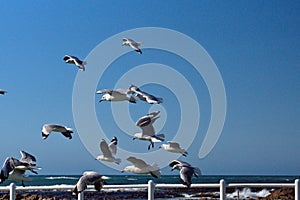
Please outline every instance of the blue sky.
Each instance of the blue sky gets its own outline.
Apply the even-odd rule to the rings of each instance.
[[[19,150],[28,151],[37,157],[39,165],[43,167],[41,174],[79,174],[86,170],[94,170],[106,174],[118,174],[121,173],[104,165],[95,160],[82,143],[73,120],[72,105],[72,96],[74,83],[78,70],[73,66],[65,64],[62,59],[65,54],[75,55],[85,59],[95,47],[112,36],[131,29],[146,27],[159,27],[171,29],[185,34],[203,46],[218,68],[225,86],[227,101],[227,110],[225,123],[221,136],[212,151],[203,159],[198,159],[198,152],[210,119],[210,97],[203,79],[195,73],[188,62],[168,52],[151,49],[145,49],[142,55],[130,52],[120,57],[106,70],[96,89],[113,88],[120,77],[135,66],[150,63],[163,63],[181,72],[193,87],[199,100],[201,118],[197,136],[188,150],[189,156],[183,159],[201,168],[204,174],[222,175],[231,174],[299,175],[300,155],[298,150],[300,138],[300,18],[299,14],[300,3],[296,1],[253,1],[249,2],[239,1],[216,2],[212,1],[153,1],[149,2],[133,1],[128,2],[122,1],[7,1],[2,3],[0,10],[1,21],[0,42],[0,88],[9,91],[6,95],[0,97],[1,120],[0,127],[1,133],[0,162],[9,156],[19,157]],[[109,138],[115,135],[120,138],[119,147],[133,151],[146,152],[147,143],[132,140],[114,123],[109,102],[98,103],[99,96],[95,96],[94,102],[99,122]],[[167,136],[167,140],[171,140],[178,127],[180,112],[176,98],[168,88],[146,85],[142,88],[166,99],[162,105],[169,116],[162,130]],[[73,140],[68,140],[55,133],[44,141],[41,136],[41,128],[44,123],[59,123],[74,128]],[[139,101],[139,105],[129,105],[133,122],[150,110],[151,106]],[[124,48],[120,45],[107,50],[112,51],[116,48]],[[135,39],[143,41],[143,34]],[[170,169],[166,168],[162,173],[169,173]],[[148,76],[156,76],[154,72]],[[119,104],[127,106],[126,102]]]

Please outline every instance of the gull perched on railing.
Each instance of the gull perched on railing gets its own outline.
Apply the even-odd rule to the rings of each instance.
[[[134,50],[140,54],[142,54],[142,52],[140,48],[138,47],[142,45],[142,43],[140,42],[135,42],[134,40],[127,38],[123,38],[123,40],[122,38],[123,42],[122,46],[129,46],[134,49]]]
[[[103,155],[97,156],[96,160],[97,159],[98,160],[110,162],[115,162],[113,163],[119,164],[121,163],[121,159],[115,157],[117,150],[117,143],[118,141],[116,137],[114,137],[109,144],[103,139],[101,140],[100,145],[100,150],[102,151]]]
[[[44,124],[42,128],[42,135],[43,139],[45,139],[49,136],[51,132],[59,132],[61,133],[66,137],[70,139],[72,139],[72,137],[71,133],[73,133],[73,132],[72,128],[69,128],[65,126],[56,124]]]
[[[159,147],[167,151],[174,153],[179,153],[186,157],[188,154],[188,152],[184,149],[181,148],[179,143],[172,141],[168,141],[167,143],[169,144],[163,144]]]
[[[83,173],[83,174],[80,178],[76,184],[74,189],[72,193],[73,195],[77,195],[82,192],[86,189],[87,189],[87,186],[93,184],[95,189],[95,190],[99,191],[102,189],[104,181],[108,179],[109,179],[109,177],[103,176],[96,172],[92,171],[87,171]]]
[[[24,151],[20,151],[21,155],[21,159],[20,160],[12,157],[8,157],[4,162],[0,175],[0,183],[3,183],[6,179],[17,180],[21,180],[22,182],[22,186],[25,186],[23,181],[30,181],[32,180],[28,177],[24,176],[24,175],[27,169],[28,170],[35,174],[38,174],[38,172],[34,170],[39,170],[42,168],[36,166],[35,161],[36,163],[36,158],[32,155]]]
[[[154,142],[163,142],[165,137],[165,135],[163,134],[155,134],[155,130],[153,126],[153,123],[161,116],[157,116],[160,112],[161,111],[157,111],[146,115],[146,116],[141,117],[136,123],[136,126],[140,127],[142,130],[142,132],[140,133],[136,133],[134,136],[133,140],[136,139],[149,141],[150,143],[148,146],[148,150],[150,150],[151,146],[153,149],[154,145]]]
[[[75,64],[81,71],[85,71],[85,65],[88,63],[85,61],[83,61],[76,57],[75,56],[65,55],[64,58],[63,58],[66,63],[71,64]]]
[[[99,102],[106,101],[116,102],[119,101],[129,101],[131,103],[136,103],[136,99],[130,94],[134,93],[130,90],[128,89],[118,88],[120,89],[113,90],[107,89],[99,90],[95,93],[97,94],[101,94],[105,93],[99,101]]]
[[[163,102],[163,98],[157,97],[155,97],[155,96],[145,92],[141,90],[136,86],[132,84],[129,86],[129,90],[130,90],[135,93],[138,98],[143,101],[145,101],[151,104],[158,104]]]
[[[134,165],[128,166],[127,166],[120,172],[129,172],[137,174],[151,174],[153,177],[158,178],[161,174],[159,167],[154,163],[151,165],[147,164],[146,162],[141,159],[140,159],[133,157],[129,157],[126,159]]]
[[[192,182],[192,177],[194,174],[197,178],[200,174],[201,176],[201,171],[199,168],[191,166],[189,163],[178,160],[174,160],[168,165],[173,168],[170,170],[172,171],[176,169],[180,171],[180,179],[182,184],[187,186],[189,188]]]

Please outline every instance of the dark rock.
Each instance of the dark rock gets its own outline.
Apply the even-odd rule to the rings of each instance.
[[[256,199],[261,200],[272,200],[276,199],[285,200],[294,200],[295,198],[294,196],[295,192],[294,194],[294,190],[293,188],[289,188],[285,187],[283,188],[271,191],[271,194],[266,197],[258,198]]]

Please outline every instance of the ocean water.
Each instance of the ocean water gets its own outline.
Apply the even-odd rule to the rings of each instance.
[[[193,177],[192,183],[219,183],[220,179],[224,179],[226,183],[293,183],[296,179],[300,179],[300,176],[245,176],[241,175],[239,176],[233,176],[225,175],[221,176],[213,175],[202,175],[197,178]],[[106,181],[106,185],[132,184],[147,184],[148,180],[153,180],[154,183],[181,184],[180,183],[179,175],[163,175],[158,178],[154,178],[149,175],[104,175],[110,177],[110,179]],[[74,185],[80,177],[80,175],[32,175],[28,176],[33,180],[31,181],[25,182],[25,186],[38,186],[61,185],[61,184],[68,185]],[[12,182],[9,180],[4,181],[0,186],[5,186],[10,184]],[[20,185],[22,182],[14,181],[15,185]]]
[[[220,179],[224,179],[226,183],[294,183],[296,179],[300,179],[300,176],[221,176],[203,175],[196,178],[195,176],[192,181],[194,183],[219,183]],[[219,193],[218,189],[213,190],[209,189],[189,188],[191,189],[183,188],[163,189],[157,188],[155,191],[155,199],[164,200],[176,200],[199,199],[200,197],[206,199],[219,199]],[[163,175],[157,179],[153,178],[149,175],[104,175],[111,178],[106,181],[105,185],[140,184],[147,184],[149,180],[153,180],[155,183],[176,184],[180,184],[179,175]],[[98,199],[130,199],[143,200],[147,199],[147,190],[145,189],[128,188],[128,189],[122,191],[114,189],[105,189],[100,192],[90,191],[90,193],[85,193],[85,199],[89,199],[93,200]],[[29,182],[25,182],[25,186],[46,186],[69,185],[73,187],[81,176],[79,175],[33,175],[29,177],[33,180]],[[261,188],[257,189],[251,188],[232,188],[227,194],[226,199],[255,199],[258,197],[264,197],[270,194],[271,188]],[[76,197],[72,196],[70,191],[58,192],[54,190],[47,193],[46,194],[40,191],[35,191],[36,194],[42,195],[47,195],[56,199],[76,199]],[[6,186],[12,182],[8,180],[3,183],[0,186]],[[22,185],[20,181],[13,181],[18,186]],[[8,192],[0,192],[0,196],[6,193]],[[195,195],[202,195],[200,196],[193,196]]]

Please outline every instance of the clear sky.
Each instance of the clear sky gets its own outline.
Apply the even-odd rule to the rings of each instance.
[[[96,1],[5,1],[1,3],[0,12],[0,75],[0,88],[9,91],[6,95],[0,96],[0,128],[1,132],[0,161],[3,162],[7,156],[19,157],[19,151],[24,150],[36,156],[38,165],[42,167],[41,174],[79,174],[86,170],[93,170],[106,174],[122,174],[118,171],[96,161],[82,142],[73,117],[72,102],[73,89],[77,73],[87,73],[92,64],[88,62],[86,72],[78,71],[75,66],[65,64],[62,58],[65,54],[75,55],[83,59],[87,58],[91,51],[102,42],[113,36],[128,30],[145,27],[160,27],[180,32],[191,38],[201,45],[213,59],[222,78],[226,93],[226,119],[220,138],[210,153],[200,160],[197,156],[211,117],[211,109],[210,94],[203,79],[187,61],[167,51],[145,48],[150,44],[145,43],[142,56],[132,51],[119,57],[108,67],[99,81],[96,89],[113,88],[121,77],[136,66],[151,63],[160,63],[176,70],[186,78],[192,86],[199,102],[200,121],[197,134],[188,150],[189,154],[187,158],[180,158],[202,168],[203,174],[212,175],[257,175],[300,175],[300,155],[299,151],[300,137],[300,14],[300,1],[225,1]],[[152,84],[141,87],[145,90],[164,98],[164,103],[156,107],[139,101],[136,105],[129,105],[130,114],[133,122],[151,110],[161,110],[165,123],[157,122],[156,127],[161,126],[160,131],[166,134],[166,140],[172,140],[181,120],[180,101],[172,91],[158,84]],[[95,95],[93,102],[86,102],[95,105],[97,118],[108,139],[118,136],[120,148],[130,151],[147,153],[147,143],[142,141],[134,141],[115,123],[111,113],[111,102],[97,102],[101,95]],[[58,134],[51,134],[47,140],[41,138],[41,128],[44,123],[56,123],[66,125],[74,129],[73,139],[69,140]],[[125,49],[129,51],[129,47],[122,47],[121,39],[119,44],[106,50],[112,52],[116,49]],[[142,42],[149,40],[149,35],[140,35],[132,38]],[[149,80],[162,73],[158,70],[148,74]],[[162,170],[166,174],[171,173],[168,167]],[[127,102],[121,102],[118,106],[128,106]],[[174,85],[180,89],[181,85],[174,81]],[[151,152],[158,151],[158,144]],[[131,134],[140,130],[136,127]],[[196,56],[196,52],[186,52]],[[140,80],[131,80],[134,84]],[[191,95],[186,91],[186,97]],[[123,160],[125,165],[130,164]]]

